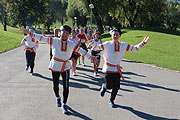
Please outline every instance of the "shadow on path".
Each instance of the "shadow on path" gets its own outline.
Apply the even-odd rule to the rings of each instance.
[[[149,88],[157,88],[170,91],[175,92],[180,92],[180,90],[169,88],[157,85],[155,85],[147,83],[143,83],[131,81],[125,80],[121,80],[121,85],[134,87],[145,90],[152,90]]]
[[[39,77],[47,80],[52,81],[52,78],[49,78],[42,75],[38,73],[33,73],[33,76]]]
[[[148,120],[179,120],[177,119],[173,119],[167,118],[156,116],[146,113],[136,110],[131,107],[119,105],[116,105],[116,108],[119,108],[124,109],[131,112],[137,116],[143,119]]]
[[[67,108],[69,112],[68,111],[67,115],[72,115],[76,117],[80,118],[84,120],[93,120],[87,116],[84,115],[72,109],[71,107],[67,106]]]

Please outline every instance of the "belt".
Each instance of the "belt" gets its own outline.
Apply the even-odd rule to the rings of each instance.
[[[113,67],[117,67],[118,71],[120,74],[122,78],[123,81],[124,79],[124,78],[122,74],[121,67],[120,65],[114,65],[107,62],[106,61],[106,65]]]
[[[33,48],[25,48],[24,51],[28,50],[34,52],[35,52]]]
[[[59,59],[55,57],[53,57],[53,59],[59,62],[63,62],[63,65],[61,70],[63,73],[66,63],[70,60],[65,60]]]

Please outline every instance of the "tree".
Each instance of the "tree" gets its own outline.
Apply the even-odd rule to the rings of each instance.
[[[177,2],[169,2],[167,5],[167,7],[164,13],[164,17],[163,15],[164,19],[164,24],[166,28],[174,30],[177,30],[178,25],[180,25],[180,4]]]
[[[70,0],[68,2],[68,6],[66,11],[68,16],[69,17],[73,19],[74,20],[73,22],[75,23],[74,17],[77,17],[77,26],[79,26],[79,25],[83,27],[86,26],[87,22],[87,15],[88,17],[87,12],[87,10],[84,4],[82,4],[84,3],[80,1]],[[83,8],[85,9],[82,9]]]
[[[115,2],[115,6],[113,7],[112,8],[109,13],[112,17],[117,19],[119,23],[126,27],[131,26],[129,27],[147,26],[153,21],[155,21],[159,19],[161,14],[164,10],[166,0],[151,0],[153,1],[145,0],[116,0]]]
[[[42,23],[40,22],[43,20],[43,16],[45,9],[45,7],[44,7],[47,2],[47,0],[7,0],[7,5],[8,17],[11,22],[13,23],[11,24],[17,24],[17,25],[26,27],[27,26],[32,26],[34,24]]]
[[[4,31],[7,31],[7,13],[6,8],[7,4],[5,0],[0,0],[0,20],[4,28]]]

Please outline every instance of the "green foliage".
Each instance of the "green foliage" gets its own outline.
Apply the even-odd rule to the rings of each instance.
[[[115,3],[115,7],[112,8],[109,12],[109,13],[112,17],[117,19],[120,24],[121,22],[122,26],[126,27],[130,26],[131,27],[142,26],[140,27],[147,26],[152,22],[157,21],[158,21],[160,17],[161,12],[165,9],[164,8],[166,0],[151,0],[153,1],[145,0],[116,0]]]
[[[166,9],[164,13],[164,17],[163,15],[164,19],[164,23],[165,27],[169,29],[176,30],[178,26],[179,24],[180,26],[180,4],[176,2],[169,2],[167,5]]]
[[[73,22],[75,22],[74,18],[75,17],[77,17],[77,26],[86,26],[87,22],[87,18],[88,14],[87,11],[87,7],[83,3],[82,1],[72,0],[68,0],[68,6],[66,11],[68,16],[69,17],[74,20]]]
[[[43,21],[43,17],[44,11],[45,11],[44,6],[46,2],[47,1],[39,0],[8,0],[7,3],[7,8],[9,21],[14,25],[25,26],[23,27],[28,26],[33,26],[31,25],[41,23],[42,19]]]

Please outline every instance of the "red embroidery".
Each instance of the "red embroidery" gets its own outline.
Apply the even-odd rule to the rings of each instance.
[[[114,51],[116,52],[120,52],[120,42],[114,42]]]
[[[61,40],[61,51],[67,51],[67,41],[65,41]]]
[[[130,45],[128,44],[126,51],[129,51]]]

